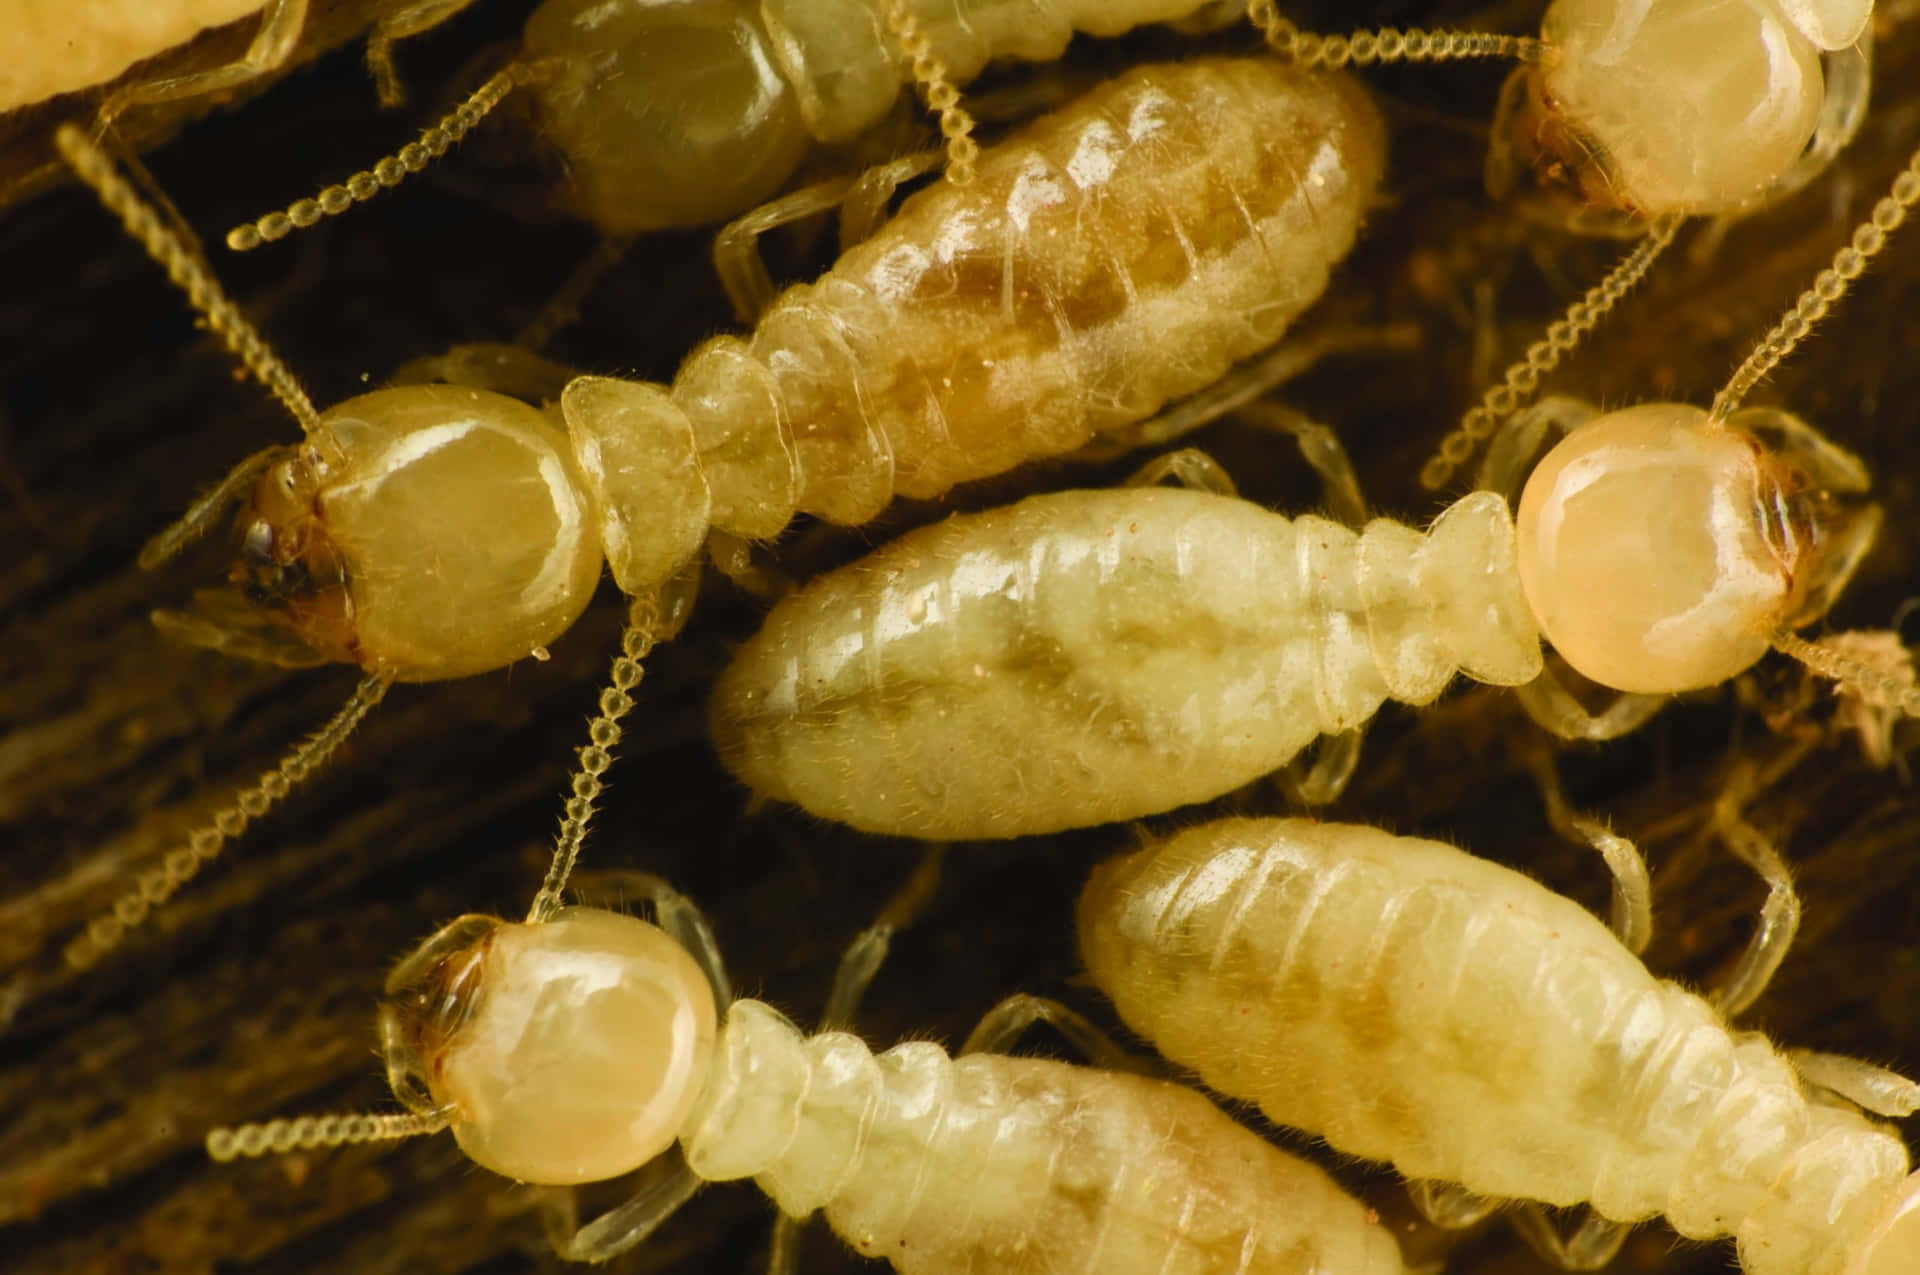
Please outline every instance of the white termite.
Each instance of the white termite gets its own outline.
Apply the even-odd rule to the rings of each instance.
[[[714,337],[688,357],[672,387],[585,376],[566,383],[557,414],[489,390],[442,385],[382,389],[319,412],[206,270],[75,127],[57,135],[67,159],[195,303],[211,327],[301,423],[306,441],[249,458],[148,548],[142,563],[161,562],[240,505],[242,556],[233,578],[266,612],[232,609],[173,621],[190,638],[239,654],[287,663],[353,662],[368,678],[330,726],[194,835],[66,950],[70,965],[89,966],[322,760],[392,683],[471,676],[539,653],[580,615],[605,563],[634,605],[567,812],[568,827],[583,832],[648,650],[684,623],[699,556],[710,535],[770,540],[800,511],[848,525],[872,519],[896,494],[921,497],[1101,438],[1121,440],[1169,399],[1197,391],[1275,341],[1320,292],[1356,236],[1381,174],[1383,139],[1377,114],[1356,83],[1255,58],[1137,69],[980,153],[969,183],[935,182],[817,282],[787,290],[748,338]]]
[[[1487,165],[1488,188],[1503,195],[1530,173],[1547,192],[1562,221],[1607,233],[1648,235],[1611,274],[1568,309],[1463,419],[1422,471],[1423,484],[1438,489],[1646,271],[1687,217],[1744,215],[1797,191],[1825,169],[1858,129],[1869,97],[1872,0],[1553,0],[1537,39],[1451,31],[1368,31],[1333,37],[1306,34],[1278,14],[1275,0],[1251,0],[1248,11],[1273,48],[1309,67],[1500,56],[1522,61],[1503,91]]]
[[[528,19],[519,56],[416,142],[342,182],[230,232],[228,246],[243,252],[340,213],[424,168],[518,86],[533,94],[542,133],[565,155],[579,212],[609,234],[707,225],[745,212],[783,187],[815,145],[853,140],[885,118],[906,85],[944,80],[949,87],[929,95],[951,137],[951,84],[969,82],[993,61],[1053,62],[1076,33],[1111,37],[1144,25],[1183,22],[1214,6],[1210,0],[967,0],[708,0],[671,4],[618,0],[545,0]],[[471,0],[438,0],[433,22],[464,8]]]
[[[1778,931],[1755,938],[1764,971],[1737,997],[1704,998],[1656,977],[1594,916],[1527,877],[1444,844],[1364,827],[1305,821],[1229,819],[1192,828],[1101,866],[1087,885],[1078,910],[1082,959],[1129,1025],[1221,1093],[1254,1102],[1275,1122],[1310,1131],[1345,1153],[1391,1162],[1410,1179],[1458,1184],[1476,1195],[1564,1206],[1587,1203],[1600,1218],[1624,1225],[1662,1214],[1683,1237],[1735,1237],[1746,1275],[1897,1275],[1920,1267],[1920,1181],[1897,1134],[1818,1092],[1828,1085],[1884,1114],[1910,1115],[1920,1104],[1920,1086],[1853,1060],[1814,1055],[1809,1080],[1764,1036],[1731,1030],[1726,1015],[1757,993],[1785,948]],[[1621,1226],[1590,1221],[1568,1246],[1532,1216],[1528,1234],[1567,1265],[1602,1266],[1625,1233]],[[1777,889],[1792,890],[1776,857]]]
[[[1573,428],[1528,477],[1515,522],[1498,491],[1478,490],[1450,506],[1425,532],[1381,518],[1357,530],[1312,515],[1291,520],[1222,494],[1158,489],[1053,493],[919,530],[783,599],[717,684],[709,720],[722,760],[756,792],[868,831],[940,839],[1012,837],[1133,818],[1224,794],[1286,763],[1318,735],[1355,731],[1387,700],[1428,704],[1456,674],[1518,687],[1530,714],[1564,737],[1606,738],[1637,725],[1668,694],[1717,685],[1752,665],[1772,646],[1914,715],[1920,695],[1856,658],[1793,633],[1824,614],[1874,539],[1880,511],[1842,505],[1867,487],[1865,467],[1793,415],[1772,407],[1735,410],[1748,390],[1839,297],[1920,197],[1920,153],[1869,219],[1718,395],[1711,411],[1670,402],[1600,414],[1568,400],[1548,400],[1514,419],[1488,459],[1486,485],[1511,486],[1549,427]],[[1581,675],[1627,694],[1603,715],[1590,716],[1542,665],[1542,637]]]
[[[929,1041],[901,1044],[876,1057],[858,1037],[836,1030],[809,1036],[763,1001],[731,998],[711,934],[695,909],[657,879],[622,873],[653,901],[660,926],[601,908],[573,907],[523,924],[477,915],[455,920],[399,965],[388,981],[380,1027],[393,1092],[414,1114],[307,1117],[214,1131],[207,1146],[217,1160],[450,1130],[477,1164],[523,1182],[564,1185],[612,1179],[670,1153],[674,1163],[646,1190],[556,1245],[571,1260],[604,1261],[642,1241],[704,1182],[752,1178],[793,1219],[821,1211],[847,1244],[904,1272],[1218,1272],[1222,1275],[1404,1275],[1399,1249],[1380,1221],[1321,1172],[1235,1124],[1197,1092],[1162,1079],[970,1050],[1017,1035],[1028,1015],[1017,998],[989,1015],[957,1059]],[[848,1008],[878,967],[894,923],[885,916],[849,949],[831,1004]]]

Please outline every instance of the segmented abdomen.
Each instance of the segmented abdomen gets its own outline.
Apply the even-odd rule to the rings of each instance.
[[[1241,1129],[1197,1093],[1172,1083],[1028,1058],[976,1054],[953,1060],[931,1043],[906,1044],[875,1057],[853,1036],[836,1033],[807,1038],[762,1004],[740,1001],[730,1010],[725,1035],[740,1034],[749,1045],[724,1044],[721,1068],[685,1146],[695,1171],[733,1177],[749,1171],[786,1212],[799,1217],[821,1208],[837,1232],[858,1250],[908,1272],[936,1275],[1104,1272],[1113,1275],[1222,1272],[1274,1275],[1399,1275],[1403,1268],[1390,1235],[1324,1174]],[[751,1150],[733,1155],[709,1148],[728,1140],[730,1127]]]
[[[983,152],[970,186],[941,182],[907,201],[897,216],[816,282],[784,292],[744,345],[724,337],[698,351],[675,384],[675,396],[722,470],[750,448],[788,460],[783,472],[752,475],[757,503],[722,490],[729,478],[709,462],[719,524],[743,534],[773,535],[795,508],[849,525],[869,520],[896,494],[924,497],[1035,458],[1060,454],[1149,416],[1168,400],[1206,387],[1236,362],[1271,345],[1324,288],[1330,271],[1351,246],[1382,169],[1382,128],[1370,103],[1353,82],[1254,58],[1144,67],[1124,75]]]
[[[1314,516],[1290,520],[1243,501],[1173,488],[1054,493],[920,530],[782,600],[717,683],[710,720],[724,762],[756,791],[865,830],[931,838],[1013,837],[1136,817],[1217,796],[1281,766],[1318,735],[1357,727],[1389,696],[1430,700],[1463,663],[1481,673],[1517,662],[1519,681],[1538,668],[1539,647],[1510,570],[1436,574],[1434,564],[1487,563],[1512,534],[1498,499],[1463,502],[1428,534],[1378,520],[1362,534]]]
[[[1591,914],[1515,872],[1438,843],[1357,827],[1292,820],[1224,820],[1187,831],[1101,867],[1079,904],[1082,958],[1128,1024],[1222,1093],[1253,1101],[1274,1121],[1322,1135],[1340,1151],[1392,1162],[1405,1175],[1460,1183],[1476,1193],[1569,1205],[1589,1200],[1602,1215],[1627,1222],[1663,1212],[1681,1233],[1700,1239],[1740,1232],[1762,1219],[1783,1257],[1804,1259],[1803,1243],[1825,1244],[1844,1198],[1869,1211],[1883,1189],[1869,1180],[1884,1167],[1897,1183],[1906,1162],[1895,1141],[1854,1114],[1811,1107],[1791,1069],[1764,1037],[1734,1034],[1704,1000],[1653,976]],[[1839,1131],[1847,1138],[1858,1179],[1788,1193],[1776,1186],[1796,1163],[1827,1173],[1806,1150]]]

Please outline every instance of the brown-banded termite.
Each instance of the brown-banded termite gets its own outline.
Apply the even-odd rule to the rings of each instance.
[[[1083,958],[1126,1022],[1222,1093],[1256,1102],[1275,1122],[1309,1130],[1344,1152],[1390,1161],[1411,1179],[1457,1184],[1477,1196],[1591,1207],[1595,1215],[1565,1241],[1535,1212],[1522,1212],[1523,1232],[1563,1265],[1588,1270],[1607,1263],[1630,1224],[1660,1214],[1689,1239],[1735,1238],[1746,1275],[1895,1275],[1920,1263],[1920,1186],[1900,1137],[1860,1113],[1907,1116],[1920,1108],[1920,1085],[1863,1063],[1826,1055],[1794,1058],[1757,1034],[1734,1032],[1726,1018],[1752,1001],[1783,954],[1792,926],[1761,926],[1730,987],[1705,999],[1650,974],[1633,951],[1588,912],[1522,874],[1440,843],[1356,825],[1233,818],[1189,829],[1098,868],[1081,898],[1078,927]],[[1751,858],[1771,879],[1775,899],[1793,891],[1777,853],[1760,843]],[[1735,818],[1731,840],[1759,835]]]
[[[1795,635],[1826,612],[1870,545],[1881,516],[1857,500],[1869,479],[1861,463],[1785,410],[1739,406],[1747,392],[1835,302],[1920,198],[1920,153],[1856,233],[1706,409],[1653,403],[1606,413],[1553,398],[1512,419],[1486,461],[1481,489],[1453,504],[1425,532],[1381,518],[1358,530],[1313,516],[1290,520],[1218,492],[1150,489],[1055,493],[919,530],[783,599],[717,684],[710,721],[723,761],[754,790],[868,831],[941,839],[1014,837],[1131,818],[1222,795],[1286,763],[1316,737],[1357,730],[1385,700],[1429,704],[1457,673],[1519,688],[1530,715],[1566,738],[1609,738],[1638,724],[1669,694],[1721,684],[1776,646],[1823,675],[1867,688],[1910,715],[1920,711],[1920,695],[1844,652]],[[1543,637],[1579,674],[1624,693],[1606,712],[1590,716],[1542,662]],[[1550,426],[1572,431],[1531,471],[1514,518],[1506,499]]]
[[[1354,239],[1380,175],[1382,137],[1373,107],[1353,82],[1254,59],[1201,61],[1127,74],[980,154],[970,183],[935,183],[816,283],[788,290],[748,338],[715,337],[692,354],[671,387],[579,376],[559,396],[564,422],[507,395],[455,386],[407,386],[372,392],[320,413],[212,279],[75,128],[58,134],[67,158],[188,294],[216,331],[301,422],[307,440],[251,457],[151,546],[143,561],[160,561],[243,504],[238,582],[274,616],[240,621],[230,612],[181,623],[206,644],[280,662],[356,662],[368,677],[332,725],[240,797],[67,949],[72,965],[92,963],[313,767],[393,681],[432,681],[486,671],[539,652],[580,614],[606,561],[634,608],[568,811],[568,827],[583,829],[648,649],[685,620],[692,569],[711,531],[744,540],[774,537],[800,511],[845,524],[869,520],[896,495],[934,496],[961,482],[1129,432],[1170,398],[1198,390],[1273,342],[1318,294]]]
[[[1365,31],[1335,38],[1308,34],[1279,15],[1274,0],[1250,0],[1249,12],[1273,49],[1308,66],[1508,56],[1522,61],[1502,92],[1487,169],[1488,187],[1503,194],[1533,173],[1563,218],[1592,229],[1648,236],[1610,275],[1569,308],[1463,419],[1421,473],[1425,486],[1439,488],[1641,276],[1689,216],[1741,216],[1798,190],[1826,168],[1859,128],[1869,96],[1872,0],[1664,0],[1657,4],[1601,0],[1554,0],[1537,39],[1455,31]]]
[[[938,64],[940,78],[965,84],[993,60],[1053,61],[1077,32],[1109,37],[1146,25],[1183,22],[1214,6],[1203,0],[1093,0],[1040,4],[1025,0],[960,5],[951,0],[707,0],[672,5],[599,0],[544,0],[527,21],[519,56],[413,144],[333,187],[230,232],[228,246],[243,252],[350,208],[425,166],[517,87],[533,95],[543,134],[566,156],[578,211],[609,234],[709,225],[745,212],[776,193],[818,144],[847,142],[880,122],[919,72],[911,63]],[[900,59],[890,27],[909,22],[925,37],[908,61]],[[465,7],[471,0],[436,0],[434,22]]]
[[[524,1182],[562,1186],[615,1178],[669,1155],[670,1165],[631,1201],[554,1239],[567,1259],[605,1261],[644,1240],[705,1182],[753,1178],[792,1219],[820,1211],[851,1248],[908,1272],[1080,1270],[1308,1275],[1402,1275],[1406,1268],[1387,1228],[1323,1173],[1235,1124],[1195,1091],[1166,1080],[996,1053],[1034,1018],[1028,997],[991,1011],[957,1058],[929,1041],[902,1044],[878,1056],[844,1030],[808,1035],[764,1001],[732,998],[713,935],[696,909],[657,877],[619,874],[653,905],[658,925],[592,906],[542,910],[545,887],[526,923],[470,914],[443,928],[392,971],[381,1010],[381,1033],[391,1089],[412,1114],[304,1117],[213,1131],[206,1144],[216,1160],[450,1131],[479,1165]],[[930,886],[925,868],[843,957],[828,1016],[848,1015],[885,955],[893,930]],[[1061,1006],[1045,1014],[1074,1039],[1094,1030]],[[776,1245],[775,1270],[791,1270],[792,1250]]]

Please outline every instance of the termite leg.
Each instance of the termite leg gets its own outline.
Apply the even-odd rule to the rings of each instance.
[[[706,546],[708,557],[719,571],[744,592],[769,603],[775,602],[797,589],[797,582],[780,570],[755,561],[753,542],[721,529],[713,528],[709,530]]]
[[[1276,780],[1291,801],[1306,807],[1322,806],[1332,803],[1343,793],[1357,770],[1365,735],[1365,728],[1357,728],[1334,735],[1323,737],[1316,747],[1313,763],[1302,773],[1297,761],[1277,772]]]
[[[1233,368],[1211,386],[1173,404],[1155,416],[1089,443],[1072,455],[1077,460],[1098,463],[1128,452],[1164,445],[1233,412],[1241,411],[1284,383],[1307,372],[1328,356],[1367,351],[1412,349],[1418,347],[1420,332],[1414,324],[1377,326],[1341,324],[1324,327],[1307,336],[1285,340],[1255,358]]]
[[[643,1242],[695,1194],[703,1183],[687,1165],[677,1145],[662,1155],[667,1164],[663,1172],[631,1199],[581,1227],[578,1223],[576,1202],[571,1188],[543,1195],[541,1206],[545,1233],[550,1244],[563,1260],[578,1262],[606,1262]]]
[[[1543,1206],[1529,1203],[1516,1208],[1511,1215],[1514,1228],[1535,1252],[1546,1261],[1564,1270],[1583,1271],[1598,1270],[1608,1265],[1618,1253],[1633,1225],[1605,1219],[1587,1208],[1580,1210],[1585,1215],[1570,1236],[1562,1236]]]
[[[715,236],[712,251],[713,266],[739,321],[752,326],[773,300],[777,293],[759,249],[759,237],[778,227],[835,209],[844,201],[857,179],[841,176],[806,186],[753,208],[727,224]]]
[[[268,0],[262,11],[260,26],[246,51],[236,61],[202,71],[134,83],[115,90],[103,101],[96,115],[95,137],[103,135],[127,108],[195,97],[233,87],[276,69],[288,61],[306,23],[308,0]]]
[[[1183,487],[1228,497],[1238,496],[1237,487],[1229,472],[1209,455],[1195,448],[1184,448],[1155,458],[1144,465],[1124,482],[1126,487],[1144,487],[1158,485],[1170,477]]]
[[[1474,487],[1501,493],[1512,503],[1517,500],[1536,458],[1544,449],[1550,435],[1569,434],[1592,419],[1596,413],[1592,406],[1579,400],[1560,396],[1548,396],[1510,416],[1490,438]]]
[[[1903,1075],[1856,1058],[1817,1051],[1794,1049],[1786,1053],[1802,1079],[1876,1115],[1888,1118],[1905,1118],[1920,1110],[1920,1084]]]
[[[388,110],[404,104],[405,93],[393,61],[393,47],[395,43],[431,29],[468,7],[473,0],[421,0],[416,3],[382,17],[369,37],[366,53],[368,70],[375,84],[380,104]]]
[[[1291,408],[1268,402],[1249,403],[1235,414],[1240,418],[1262,429],[1292,435],[1304,460],[1321,476],[1328,512],[1337,520],[1356,530],[1362,529],[1367,519],[1366,505],[1352,463],[1337,435],[1331,428]]]
[[[1531,166],[1514,145],[1514,139],[1521,134],[1511,126],[1512,119],[1527,106],[1534,73],[1529,67],[1522,65],[1514,68],[1505,79],[1497,99],[1483,176],[1485,188],[1494,200],[1503,202],[1519,187],[1522,175]]]
[[[752,325],[773,301],[776,292],[759,247],[761,237],[777,228],[836,209],[842,209],[842,249],[864,237],[881,221],[887,203],[899,185],[938,166],[944,152],[934,151],[905,156],[853,177],[843,176],[808,185],[756,207],[725,225],[715,237],[712,252],[713,266],[740,322]]]
[[[936,843],[927,849],[915,871],[887,903],[873,923],[855,937],[840,959],[820,1022],[820,1031],[845,1030],[851,1025],[868,988],[889,953],[893,936],[916,920],[936,893],[947,852],[945,843]]]
[[[1790,949],[1799,927],[1801,907],[1788,867],[1775,846],[1741,815],[1742,809],[1761,785],[1758,767],[1749,761],[1739,765],[1716,800],[1711,818],[1714,831],[1730,850],[1758,874],[1769,889],[1754,934],[1727,977],[1707,994],[1707,999],[1732,1019],[1752,1005],[1763,993]],[[1805,751],[1802,745],[1788,754],[1793,762]]]
[[[1516,698],[1531,719],[1557,737],[1572,740],[1604,741],[1619,737],[1636,729],[1652,717],[1666,702],[1666,697],[1640,693],[1617,693],[1607,707],[1597,714],[1589,712],[1572,694],[1560,679],[1552,664],[1548,663],[1533,681],[1514,688]]]
[[[632,234],[605,234],[594,251],[581,261],[530,321],[515,335],[514,344],[531,351],[543,351],[557,333],[578,321],[583,302],[604,277],[626,257],[639,236]]]
[[[996,1004],[982,1018],[956,1053],[1004,1053],[1037,1022],[1047,1022],[1099,1069],[1140,1072],[1141,1064],[1084,1015],[1055,1000],[1018,993]]]
[[[936,149],[911,153],[869,168],[854,181],[841,205],[839,223],[840,250],[843,254],[872,235],[886,220],[891,202],[901,185],[938,169],[946,156],[946,151]]]
[[[716,938],[705,915],[698,906],[657,875],[636,869],[600,869],[575,875],[570,892],[588,906],[644,901],[653,911],[654,924],[688,952],[713,987],[716,1006],[723,1009],[732,999],[730,983]]]
[[[1478,1224],[1499,1208],[1502,1202],[1496,1198],[1479,1195],[1457,1184],[1416,1178],[1405,1183],[1409,1198],[1423,1218],[1434,1226],[1447,1230],[1463,1230]]]
[[[770,1241],[767,1275],[794,1275],[798,1268],[799,1252],[799,1239],[809,1219],[796,1219],[782,1212],[777,1217]]]
[[[1575,813],[1567,802],[1552,757],[1544,748],[1532,749],[1527,764],[1539,790],[1551,825],[1564,840],[1593,847],[1607,864],[1612,880],[1610,926],[1623,945],[1636,955],[1643,953],[1652,935],[1651,883],[1645,859],[1633,842],[1615,834],[1596,821]]]

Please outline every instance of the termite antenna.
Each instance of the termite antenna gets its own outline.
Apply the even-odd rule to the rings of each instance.
[[[1725,422],[1754,386],[1778,365],[1845,294],[1851,282],[1861,276],[1869,260],[1884,248],[1889,235],[1904,222],[1908,213],[1920,200],[1920,150],[1916,150],[1894,181],[1888,194],[1877,202],[1868,218],[1855,229],[1849,243],[1836,253],[1829,268],[1823,270],[1776,326],[1767,334],[1715,398],[1709,414],[1713,423]]]
[[[120,944],[129,931],[140,924],[219,855],[226,842],[241,836],[250,822],[262,816],[328,759],[386,692],[391,683],[384,676],[364,678],[346,703],[317,733],[291,751],[276,767],[263,775],[188,837],[185,845],[169,852],[159,866],[142,874],[133,888],[120,897],[110,911],[96,918],[64,950],[65,963],[76,972],[87,970]]]
[[[1307,69],[1399,62],[1424,62],[1499,57],[1537,63],[1545,58],[1546,45],[1536,37],[1465,31],[1402,30],[1391,28],[1331,36],[1302,32],[1294,23],[1279,16],[1274,0],[1249,0],[1248,16],[1273,51]]]
[[[945,140],[948,159],[946,177],[952,184],[963,186],[972,182],[979,147],[971,135],[976,122],[960,104],[960,92],[949,78],[945,63],[933,53],[930,40],[906,8],[905,0],[884,0],[883,10],[886,23],[898,46],[910,62],[912,78],[921,91],[928,107],[938,114],[940,131]]]
[[[346,210],[401,182],[409,173],[416,173],[441,156],[496,107],[512,89],[529,84],[537,77],[534,67],[515,62],[496,73],[442,119],[422,132],[420,138],[340,183],[326,187],[315,197],[302,200],[230,230],[225,239],[228,248],[237,252],[247,252]]]
[[[448,1126],[448,1116],[440,1111],[428,1114],[380,1114],[356,1113],[309,1116],[213,1129],[204,1140],[207,1152],[214,1161],[224,1163],[240,1158],[253,1158],[296,1151],[324,1149],[376,1141],[397,1140],[439,1132]]]
[[[1434,491],[1443,486],[1458,468],[1471,459],[1479,443],[1492,436],[1502,422],[1527,401],[1537,389],[1541,377],[1550,372],[1639,281],[1670,244],[1684,218],[1669,213],[1653,222],[1644,238],[1611,272],[1568,308],[1564,317],[1548,326],[1545,336],[1527,349],[1522,359],[1509,367],[1500,382],[1486,392],[1480,403],[1471,409],[1423,467],[1420,477],[1424,487]]]
[[[1777,650],[1797,660],[1812,671],[1836,682],[1871,707],[1896,709],[1907,716],[1920,718],[1920,688],[1857,657],[1823,643],[1805,639],[1783,629],[1772,636],[1771,645]]]
[[[310,438],[322,431],[318,413],[289,370],[219,286],[216,280],[113,166],[106,154],[77,126],[67,122],[55,132],[55,146],[79,178],[93,189],[105,208],[118,217],[128,234],[142,244],[152,259],[164,269],[231,352],[282,402]]]
[[[621,638],[621,652],[612,663],[610,683],[599,695],[598,714],[589,722],[589,745],[578,749],[578,761],[549,869],[526,917],[528,924],[548,921],[563,905],[563,892],[578,856],[603,787],[601,776],[608,770],[623,733],[619,722],[634,708],[633,692],[644,675],[643,661],[657,643],[677,633],[690,611],[698,575],[687,571],[657,592],[634,596]]]

